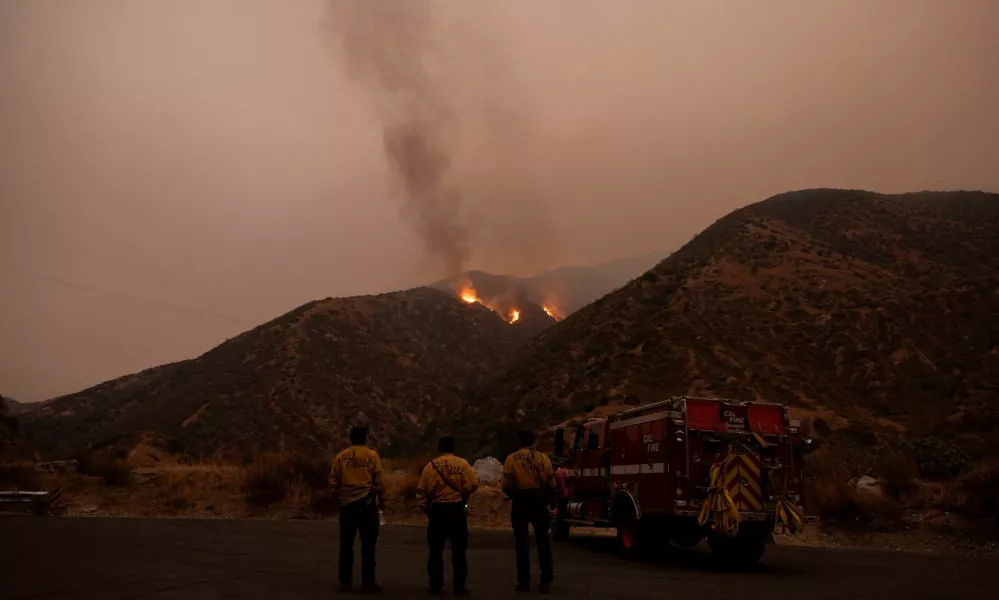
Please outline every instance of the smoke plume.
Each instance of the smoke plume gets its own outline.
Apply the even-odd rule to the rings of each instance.
[[[538,239],[554,237],[538,232],[545,220],[530,186],[525,146],[528,119],[521,111],[503,104],[502,76],[502,57],[482,39],[466,44],[469,29],[460,27],[447,30],[435,17],[430,0],[395,2],[376,0],[331,0],[331,29],[337,41],[338,54],[349,76],[365,88],[383,123],[382,142],[386,160],[400,179],[406,201],[400,215],[414,227],[429,254],[440,262],[447,277],[465,270],[476,249],[490,253],[505,247],[505,267],[530,267],[530,256],[536,257]],[[513,218],[514,208],[531,208],[528,218]],[[511,129],[516,130],[517,142],[510,142]],[[462,60],[474,64],[462,70]],[[455,50],[465,55],[456,61]]]

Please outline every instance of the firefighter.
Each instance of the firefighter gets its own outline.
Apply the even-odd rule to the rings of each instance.
[[[376,546],[379,530],[379,512],[384,506],[385,490],[381,462],[378,453],[365,445],[368,433],[367,426],[354,426],[350,431],[351,446],[337,454],[332,462],[329,479],[332,492],[337,499],[340,510],[339,578],[341,591],[347,592],[351,590],[354,559],[354,540],[359,532],[361,544],[362,590],[368,592],[378,592],[382,588],[375,582]]]
[[[534,436],[532,431],[521,431],[518,436],[522,448],[505,459],[503,473],[503,491],[512,502],[511,513],[511,523],[514,531],[516,548],[517,592],[529,592],[531,580],[530,563],[530,526],[534,530],[541,573],[539,592],[548,594],[553,580],[553,563],[549,533],[550,523],[549,507],[555,490],[554,469],[548,457],[534,449]]]
[[[451,436],[440,437],[438,448],[441,456],[427,464],[422,473],[417,490],[418,505],[428,516],[427,540],[429,549],[427,569],[429,580],[429,593],[440,594],[444,584],[444,568],[443,555],[445,544],[450,539],[453,574],[453,590],[455,595],[467,595],[471,592],[466,586],[468,568],[466,554],[468,541],[467,508],[468,497],[478,488],[478,478],[467,461],[454,455],[455,441]]]

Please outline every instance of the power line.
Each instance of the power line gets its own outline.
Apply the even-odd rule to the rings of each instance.
[[[104,294],[156,307],[181,311],[203,316],[244,323],[249,323],[247,319],[200,309],[118,292],[90,285],[67,280],[47,275],[34,271],[14,267],[0,263],[0,268],[22,275],[75,288]]]

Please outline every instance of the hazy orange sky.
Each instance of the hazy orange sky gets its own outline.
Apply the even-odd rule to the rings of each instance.
[[[405,189],[382,149],[384,129],[415,108],[432,110],[446,162],[446,215],[467,237],[467,266],[523,274],[676,247],[734,208],[798,187],[847,187],[889,192],[955,188],[999,191],[999,7],[995,0],[821,0],[464,2],[411,0],[420,22],[394,20],[361,39],[375,58],[412,57],[396,44],[418,44],[421,74],[390,94],[340,44],[346,21],[323,0],[0,0],[0,393],[25,401],[46,399],[163,362],[192,357],[247,328],[315,298],[393,290],[435,280],[446,270],[439,256],[427,252],[412,211],[401,217]],[[194,308],[200,313],[135,299]]]

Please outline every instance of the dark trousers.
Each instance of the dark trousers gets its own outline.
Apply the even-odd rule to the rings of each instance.
[[[516,543],[516,557],[517,581],[521,584],[529,584],[531,580],[530,539],[530,527],[533,527],[537,548],[542,582],[553,582],[553,563],[549,533],[550,523],[550,515],[547,505],[539,494],[528,492],[515,495],[512,502],[511,521]]]
[[[370,503],[365,499],[340,507],[340,540],[339,563],[339,578],[341,585],[348,586],[352,583],[354,559],[354,542],[359,532],[361,544],[362,585],[375,585],[376,545],[379,529],[379,521],[377,509],[374,504]]]
[[[453,571],[453,585],[456,590],[465,587],[468,571],[466,554],[468,542],[468,525],[463,503],[434,504],[429,510],[428,517],[427,539],[429,548],[429,555],[427,567],[430,589],[440,590],[444,583],[444,567],[443,554],[446,542],[450,539],[451,549],[451,559]]]

